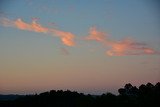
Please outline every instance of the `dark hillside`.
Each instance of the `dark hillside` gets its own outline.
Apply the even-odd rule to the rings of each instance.
[[[136,86],[133,86],[129,83],[122,88],[118,89],[119,95],[115,95],[111,93],[109,93],[103,94],[99,96],[86,95],[82,94],[84,93],[72,92],[68,90],[67,91],[59,90],[58,91],[52,90],[48,92],[41,93],[38,95],[28,95],[21,97],[18,98],[14,100],[6,100],[8,101],[1,100],[0,103],[0,107],[159,107],[160,103],[160,83],[158,83],[155,85],[148,83],[146,85],[142,84],[138,89]]]

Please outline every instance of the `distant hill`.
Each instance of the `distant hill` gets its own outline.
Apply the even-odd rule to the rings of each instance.
[[[12,94],[6,95],[0,94],[0,101],[13,100],[14,100],[20,97],[25,96],[23,95],[16,95]]]

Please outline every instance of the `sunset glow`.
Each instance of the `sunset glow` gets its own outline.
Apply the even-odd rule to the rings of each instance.
[[[155,2],[143,0],[2,0],[0,3],[0,94],[7,93],[37,93],[53,89],[58,90],[58,89],[67,90],[75,90],[86,93],[99,94],[108,91],[116,93],[118,88],[122,86],[126,83],[131,83],[136,86],[147,82],[156,83],[160,80],[160,41],[159,18],[159,8]]]

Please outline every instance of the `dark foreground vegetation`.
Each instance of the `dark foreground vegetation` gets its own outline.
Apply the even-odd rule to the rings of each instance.
[[[160,107],[160,83],[159,81],[156,85],[150,84],[152,83],[147,83],[146,85],[142,85],[137,88],[136,86],[132,86],[130,83],[125,85],[124,88],[120,88],[119,91],[118,89],[119,95],[115,95],[111,93],[109,93],[103,94],[99,96],[85,95],[82,93],[72,92],[68,90],[67,91],[57,90],[59,91],[52,90],[49,92],[45,92],[38,95],[37,94],[33,95],[20,96],[19,98],[12,100],[1,100],[0,103],[0,107]]]

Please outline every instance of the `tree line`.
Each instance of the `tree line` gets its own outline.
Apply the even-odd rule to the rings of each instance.
[[[159,107],[160,103],[160,82],[159,82],[154,85],[150,83],[140,85],[138,88],[136,86],[132,86],[130,83],[126,84],[123,88],[118,89],[119,94],[117,95],[115,95],[111,93],[105,93],[101,95],[97,96],[89,95],[91,94],[86,95],[82,93],[79,93],[75,91],[71,91],[67,90],[68,91],[58,90],[52,90],[48,92],[44,92],[39,94],[32,95],[28,95],[20,97],[14,100],[12,100],[0,101],[0,107]]]

